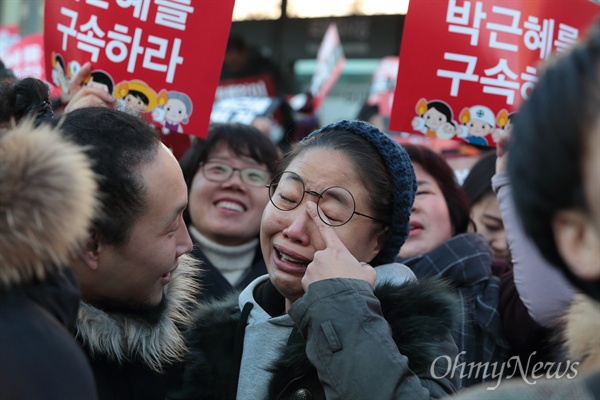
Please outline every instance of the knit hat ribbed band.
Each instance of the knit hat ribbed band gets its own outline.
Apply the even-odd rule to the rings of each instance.
[[[342,131],[356,134],[368,140],[375,148],[383,160],[389,173],[392,186],[392,214],[388,222],[389,231],[385,242],[380,252],[372,262],[373,266],[394,262],[400,248],[404,243],[409,233],[409,219],[417,187],[413,166],[407,153],[399,144],[377,128],[367,123],[360,121],[343,120],[325,126],[307,136],[305,140],[327,131]]]

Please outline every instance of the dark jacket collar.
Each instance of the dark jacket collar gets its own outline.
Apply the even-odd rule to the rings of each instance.
[[[70,331],[74,330],[79,305],[80,295],[80,290],[70,268],[61,268],[54,266],[48,266],[44,281],[34,277],[30,280],[19,284],[13,284],[10,288],[0,289],[0,294],[7,296],[26,298],[34,302],[50,313],[60,324],[64,326]]]
[[[407,258],[398,258],[400,262],[410,267],[418,278],[438,276],[451,280],[457,286],[472,286],[489,279],[491,272],[491,266],[493,259],[492,253],[483,235],[466,233],[457,235],[431,251],[425,254]]]
[[[254,291],[254,298],[263,310],[273,317],[279,316],[285,314],[285,300],[284,296],[280,294],[270,280],[266,280],[264,283],[256,287]]]
[[[260,245],[258,245],[250,270],[235,287],[231,285],[214,265],[207,258],[192,236],[194,247],[189,254],[202,262],[202,276],[195,278],[203,285],[203,290],[198,293],[197,299],[202,302],[210,300],[214,298],[223,298],[229,293],[243,289],[255,279],[267,273],[266,266],[261,252]]]

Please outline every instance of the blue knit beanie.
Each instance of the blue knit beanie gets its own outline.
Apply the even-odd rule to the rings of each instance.
[[[387,135],[372,125],[361,121],[342,120],[325,126],[315,131],[304,139],[305,140],[318,135],[323,132],[332,131],[342,131],[355,134],[365,139],[372,144],[383,160],[390,177],[392,194],[392,214],[387,222],[389,229],[386,239],[382,248],[371,264],[375,266],[394,262],[409,233],[409,221],[417,187],[413,166],[408,155],[404,149]]]

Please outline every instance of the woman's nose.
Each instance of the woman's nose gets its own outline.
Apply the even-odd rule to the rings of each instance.
[[[506,256],[509,252],[509,247],[507,239],[505,233],[499,233],[492,236],[489,241],[490,246],[495,253],[502,256]]]
[[[296,243],[303,245],[310,243],[310,224],[314,224],[313,223],[305,209],[304,203],[293,210],[284,212],[289,215],[288,220],[289,222],[287,226],[283,231],[284,237]]]

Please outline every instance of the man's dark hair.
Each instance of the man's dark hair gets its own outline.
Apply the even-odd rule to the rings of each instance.
[[[524,229],[547,260],[558,267],[573,283],[598,300],[600,293],[597,282],[591,283],[577,278],[567,266],[558,251],[553,232],[552,221],[558,211],[571,209],[590,210],[585,201],[581,160],[586,153],[586,147],[592,134],[596,134],[600,118],[600,21],[596,21],[585,41],[575,45],[568,53],[559,54],[547,64],[540,74],[538,82],[521,108],[511,136],[508,170],[513,186],[514,201]]]
[[[129,238],[133,224],[138,217],[145,212],[147,205],[146,195],[143,181],[140,175],[140,169],[146,164],[153,161],[159,149],[160,139],[155,129],[140,118],[126,113],[103,107],[90,107],[75,110],[66,114],[60,126],[65,135],[74,142],[85,147],[87,155],[91,158],[94,171],[98,178],[99,194],[101,205],[93,221],[93,226],[100,242],[117,245],[125,243]]]

